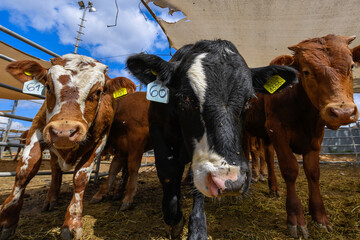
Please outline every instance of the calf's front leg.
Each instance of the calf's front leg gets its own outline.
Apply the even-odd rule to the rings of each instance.
[[[117,174],[124,168],[124,163],[125,159],[124,158],[123,159],[121,154],[117,153],[112,160],[109,169],[109,175],[105,183],[103,183],[98,191],[92,198],[90,202],[91,203],[98,203],[102,201],[105,195],[109,194],[109,193],[113,187],[114,182],[116,179]]]
[[[206,217],[204,209],[204,200],[205,196],[201,193],[198,191],[196,189],[193,195],[193,208],[189,219],[188,230],[189,230],[188,235],[188,239],[191,240],[206,240],[207,238],[207,232]]]
[[[83,204],[82,202],[85,189],[89,180],[95,163],[95,159],[99,158],[102,151],[105,145],[106,141],[106,134],[96,145],[93,151],[91,151],[87,154],[84,155],[75,169],[73,180],[74,188],[74,192],[73,197],[67,209],[65,217],[65,221],[61,231],[61,235],[64,240],[68,240],[72,239],[72,233],[74,233],[74,239],[80,239],[82,235],[82,218]],[[87,161],[83,164],[80,164],[84,161]]]
[[[280,197],[280,190],[275,173],[274,167],[274,152],[275,152],[274,148],[272,144],[264,144],[264,148],[266,164],[268,171],[268,180],[269,192],[270,196]]]
[[[42,140],[42,132],[38,129],[32,129],[29,133],[25,148],[24,147],[23,155],[18,163],[16,171],[15,183],[13,187],[12,191],[9,197],[5,200],[1,206],[0,211],[0,233],[1,231],[0,239],[2,240],[7,239],[13,235],[15,231],[17,224],[19,220],[19,215],[23,205],[23,201],[25,189],[30,180],[35,176],[39,169],[41,161],[41,157],[42,149],[40,142],[38,142]]]
[[[142,132],[132,131],[129,135],[128,139],[129,145],[128,157],[127,166],[129,176],[129,180],[127,184],[125,194],[120,211],[126,210],[130,208],[131,204],[136,193],[137,189],[138,172],[141,165],[141,162],[146,142],[146,139],[138,137],[142,135]]]
[[[321,227],[330,232],[332,229],[330,222],[327,216],[323,201],[321,196],[319,182],[320,177],[319,158],[319,151],[311,151],[308,153],[303,155],[304,163],[303,167],[307,178],[309,191],[309,210],[313,220],[317,222]]]
[[[60,168],[57,159],[59,158],[52,152],[50,152],[51,157],[50,161],[51,169],[51,182],[50,187],[48,191],[47,196],[42,208],[42,211],[52,211],[56,205],[60,191],[62,180],[62,171]]]
[[[282,176],[286,183],[287,196],[286,199],[287,223],[289,233],[291,237],[298,238],[298,227],[305,239],[309,237],[309,235],[304,216],[303,208],[301,204],[300,200],[296,192],[296,181],[298,174],[299,168],[297,160],[292,152],[292,150],[289,145],[289,140],[283,137],[287,134],[283,131],[279,131],[280,127],[272,127],[268,129],[275,129],[279,130],[275,133],[275,131],[268,131],[269,135],[277,154],[280,168]],[[271,164],[271,161],[266,163]]]

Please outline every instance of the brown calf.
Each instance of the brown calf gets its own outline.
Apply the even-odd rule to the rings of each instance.
[[[299,169],[298,164],[293,152],[303,155],[303,166],[307,178],[309,190],[309,210],[312,217],[321,227],[327,230],[332,230],[320,193],[319,182],[320,173],[319,164],[319,154],[324,133],[325,125],[332,129],[336,129],[343,125],[355,122],[358,118],[359,112],[353,100],[353,82],[352,69],[356,60],[352,57],[359,54],[359,50],[352,50],[347,46],[356,38],[331,35],[323,37],[310,39],[288,48],[293,51],[293,56],[282,56],[275,59],[271,64],[289,64],[299,71],[299,83],[274,95],[260,96],[252,101],[252,106],[249,110],[245,124],[246,129],[253,135],[264,138],[266,146],[272,143],[276,151],[282,175],[286,183],[287,193],[286,204],[288,229],[292,237],[298,237],[297,228],[298,226],[306,239],[309,235],[304,217],[303,209],[295,189],[295,184]],[[267,158],[268,163],[273,164],[273,158]],[[269,172],[269,179],[273,174]]]
[[[265,159],[265,151],[264,146],[263,139],[258,137],[252,136],[248,133],[244,133],[244,152],[247,159],[250,160],[250,156],[251,156],[251,160],[252,174],[251,178],[252,182],[265,181],[268,174],[267,165]]]
[[[20,144],[25,144],[26,142],[26,140],[29,130],[24,131],[22,134],[21,134],[19,138],[20,138],[19,141]],[[22,147],[19,147],[15,156],[13,160],[13,161],[17,161],[19,155],[22,149]]]
[[[108,193],[119,171],[123,168],[122,183],[120,189],[120,195],[126,189],[124,198],[120,210],[125,210],[129,208],[134,196],[136,193],[138,173],[143,153],[151,149],[152,147],[149,136],[149,129],[148,116],[149,102],[146,98],[146,92],[137,92],[119,99],[116,105],[114,121],[110,131],[107,146],[108,147],[113,150],[114,157],[109,168],[109,176],[106,182],[102,185],[97,193],[93,197],[91,201],[93,203],[100,202],[104,195]]]
[[[114,105],[113,92],[114,88],[127,88],[129,92],[134,91],[136,85],[126,78],[116,79],[111,79],[106,76],[107,66],[89,57],[73,54],[68,54],[63,56],[52,59],[52,66],[47,70],[34,61],[22,61],[14,62],[8,65],[7,71],[20,81],[24,82],[35,78],[43,84],[47,89],[45,102],[35,117],[26,140],[26,145],[16,171],[15,183],[11,194],[4,202],[0,209],[0,219],[1,239],[6,239],[14,233],[22,206],[26,186],[35,175],[39,169],[41,161],[41,154],[44,148],[49,148],[52,153],[52,161],[65,172],[75,168],[73,180],[74,188],[74,194],[66,213],[65,220],[61,233],[63,239],[71,239],[71,233],[75,233],[75,238],[80,238],[82,234],[82,200],[85,188],[89,180],[95,159],[100,155],[106,141],[114,115]]]

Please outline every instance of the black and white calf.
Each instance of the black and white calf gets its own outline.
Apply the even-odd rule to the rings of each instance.
[[[200,41],[192,45],[187,45],[177,51],[171,60],[167,62],[154,55],[138,54],[131,57],[127,60],[127,67],[141,82],[148,84],[154,81],[158,81],[169,89],[169,99],[167,104],[156,102],[151,102],[149,112],[150,134],[154,145],[157,173],[163,188],[164,193],[162,205],[165,223],[170,226],[172,237],[177,237],[181,232],[184,223],[180,205],[180,186],[184,167],[187,163],[192,162],[193,181],[198,191],[194,195],[194,204],[189,223],[189,239],[207,239],[206,226],[206,218],[203,207],[204,203],[204,195],[210,197],[216,197],[226,194],[242,194],[248,191],[251,178],[249,168],[242,149],[242,138],[243,112],[245,103],[257,92],[264,92],[263,84],[274,75],[279,75],[286,80],[285,86],[296,80],[296,72],[290,68],[279,66],[271,66],[260,68],[250,69],[231,41],[217,40],[215,41]]]

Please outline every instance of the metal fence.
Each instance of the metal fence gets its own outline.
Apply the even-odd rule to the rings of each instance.
[[[320,154],[337,155],[356,155],[356,161],[359,162],[360,144],[360,121],[355,122],[357,123],[345,127],[345,125],[337,130],[333,130],[326,128],[325,131],[324,138],[322,144],[322,148]]]

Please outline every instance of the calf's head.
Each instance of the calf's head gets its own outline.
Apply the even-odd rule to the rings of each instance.
[[[293,56],[285,55],[276,58],[269,64],[289,65],[295,68],[299,71],[299,77],[301,84],[313,105],[320,111],[321,117],[329,128],[336,129],[343,125],[355,122],[358,118],[359,114],[357,107],[353,100],[353,76],[352,71],[356,62],[360,62],[360,48],[358,47],[351,50],[348,45],[355,39],[355,36],[348,37],[331,35],[324,36],[326,37],[308,39],[288,48],[294,52]]]
[[[36,79],[46,86],[46,97],[44,105],[46,113],[45,125],[43,128],[43,136],[46,143],[57,149],[72,149],[86,139],[88,130],[95,118],[98,111],[105,86],[107,66],[89,57],[73,54],[68,54],[61,57],[58,57],[51,60],[52,66],[48,69],[44,68],[34,61],[19,61],[11,63],[7,67],[7,71],[20,81],[24,82],[29,80]]]
[[[218,40],[216,41],[200,41],[193,45],[188,45],[178,50],[171,60],[167,62],[156,56],[145,54],[134,55],[127,60],[127,67],[139,80],[146,84],[156,80],[169,87],[170,97],[166,112],[160,113],[175,115],[181,128],[182,136],[188,151],[192,159],[192,168],[194,176],[194,183],[197,189],[207,196],[219,196],[223,194],[239,194],[248,191],[250,179],[249,167],[241,146],[243,114],[243,108],[248,99],[254,95],[254,89],[263,91],[263,83],[274,74],[282,75],[290,83],[296,79],[296,71],[279,66],[253,69],[249,69],[233,44],[227,41]]]

